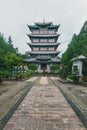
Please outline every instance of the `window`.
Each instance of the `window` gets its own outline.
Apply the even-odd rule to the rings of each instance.
[[[33,48],[33,51],[39,51],[39,48]]]
[[[40,39],[40,42],[47,42],[47,39]]]
[[[53,39],[49,39],[49,42],[55,42],[55,40]]]
[[[42,29],[41,31],[40,29],[40,34],[47,34],[47,30],[46,29]]]
[[[41,47],[40,50],[41,51],[47,51],[47,48],[45,48]]]
[[[49,30],[49,34],[54,34],[54,30]]]
[[[49,51],[54,51],[54,48],[53,47],[49,47]]]
[[[33,39],[33,42],[39,42],[39,39]]]
[[[35,30],[34,29],[33,34],[39,34],[39,30]]]

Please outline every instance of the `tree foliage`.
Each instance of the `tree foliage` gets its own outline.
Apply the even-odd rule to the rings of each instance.
[[[37,65],[35,64],[29,64],[29,70],[33,71],[33,72],[37,70]]]
[[[17,51],[13,46],[11,37],[10,35],[7,42],[6,39],[5,39],[3,34],[0,33],[0,78],[3,74],[4,76],[7,72],[8,73],[9,70],[14,66],[19,66],[19,64],[22,64],[22,60],[21,56],[20,56],[15,52]]]
[[[50,68],[51,72],[55,73],[58,72],[59,72],[59,68],[58,64],[52,64]]]
[[[68,67],[68,65],[71,61],[71,59],[82,54],[87,57],[87,21],[86,21],[81,29],[79,34],[78,35],[74,34],[71,41],[68,45],[68,47],[64,54],[62,56],[62,63],[63,67],[66,66]],[[70,71],[71,69],[72,65],[71,67],[70,65]]]

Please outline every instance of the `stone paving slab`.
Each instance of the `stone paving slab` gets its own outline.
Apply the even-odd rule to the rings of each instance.
[[[40,81],[40,84],[43,85],[47,85],[48,83],[47,77],[42,77]]]
[[[63,96],[58,89],[58,88],[53,85],[45,85],[49,83],[48,82],[46,77],[44,78],[42,77],[40,81],[40,85],[36,86],[38,85],[33,86],[31,90],[27,95],[23,101],[15,112],[12,117],[7,124],[3,130],[86,130],[79,119],[78,118],[75,113],[69,105]],[[45,82],[46,80],[46,84],[44,83],[43,85],[42,81]]]
[[[33,77],[27,80],[25,81],[27,82],[31,82],[35,81],[38,77]]]

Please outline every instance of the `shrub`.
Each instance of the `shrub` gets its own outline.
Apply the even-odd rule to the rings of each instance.
[[[66,77],[72,80],[73,80],[74,83],[78,83],[79,81],[79,76],[72,74],[70,75],[69,75]]]

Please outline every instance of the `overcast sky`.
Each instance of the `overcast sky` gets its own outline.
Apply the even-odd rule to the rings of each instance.
[[[11,35],[13,42],[14,47],[18,47],[19,51],[19,52],[23,53],[29,50],[29,48],[27,44],[25,43],[29,42],[29,39],[26,34],[30,33],[28,28],[27,25],[28,24],[32,25],[35,22],[42,22],[44,17],[45,19],[45,21],[53,21],[54,24],[60,24],[60,27],[58,33],[61,34],[58,40],[58,42],[61,42],[61,44],[58,49],[63,53],[67,47],[67,45],[70,41],[74,33],[78,34],[83,24],[87,19],[87,0],[0,0],[0,32],[3,33],[4,33],[5,38],[8,38],[10,34]]]

